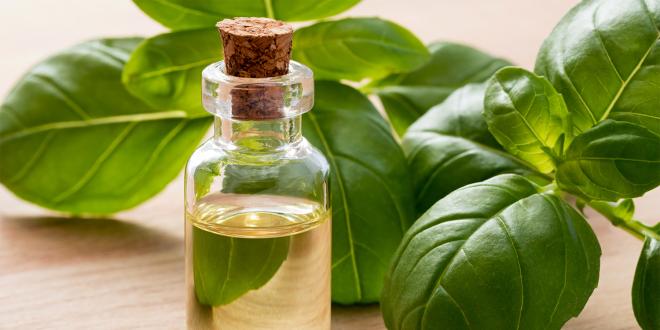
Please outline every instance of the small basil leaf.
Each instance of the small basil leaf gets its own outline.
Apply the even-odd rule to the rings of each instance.
[[[303,134],[310,142],[324,153],[332,167],[330,180],[333,216],[332,273],[332,300],[344,304],[374,302],[379,299],[385,273],[404,232],[414,221],[414,206],[408,169],[402,150],[392,135],[388,124],[364,95],[352,88],[335,82],[318,81],[315,88],[316,93],[314,109],[303,116]]]
[[[500,68],[511,64],[505,60],[493,57],[476,49],[460,44],[445,42],[436,42],[428,46],[431,56],[429,61],[417,69],[407,73],[393,74],[371,84],[368,89],[377,94],[381,101],[391,123],[398,134],[402,136],[410,125],[433,106],[442,102],[455,90],[466,84],[486,81],[496,71]]]
[[[180,172],[186,160],[209,127],[210,119],[179,110],[164,110],[148,106],[127,92],[121,82],[121,70],[130,53],[141,40],[134,38],[122,39],[106,39],[86,42],[55,55],[31,69],[8,95],[0,110],[0,181],[17,196],[46,208],[78,214],[109,214],[135,206],[151,197],[161,190]]]
[[[555,167],[555,161],[562,155],[556,153],[557,145],[564,142],[564,137],[571,128],[568,118],[568,111],[562,97],[546,79],[520,68],[508,67],[497,72],[489,82],[486,92],[484,116],[489,129],[502,146],[512,154],[532,164],[543,173],[551,173]]]
[[[424,64],[429,57],[428,50],[411,32],[392,22],[376,18],[348,18],[339,20],[321,22],[300,29],[295,32],[294,39],[293,58],[305,64],[311,68],[318,79],[327,79],[336,80],[345,79],[358,81],[367,78],[380,78],[392,73],[412,70]]]
[[[660,103],[660,75],[657,70],[660,65],[660,2],[647,0],[629,1],[594,0],[581,2],[564,17],[544,43],[537,58],[536,71],[539,75],[546,76],[563,96],[573,116],[573,122],[580,131],[585,131],[599,122],[607,118],[636,123],[660,135],[660,118],[658,110]]]
[[[163,25],[174,30],[180,30],[209,27],[213,27],[219,20],[241,16],[246,17],[270,17],[281,20],[290,21],[303,21],[323,18],[338,14],[350,8],[361,1],[359,0],[337,0],[313,2],[305,0],[271,0],[257,1],[235,0],[216,1],[194,0],[132,0],[146,14]]]
[[[565,158],[559,165],[557,172],[557,180],[560,187],[566,190],[591,199],[615,201],[621,198],[629,198],[638,197],[660,184],[660,137],[642,127],[629,123],[606,120],[593,128],[577,136],[567,151]]]
[[[457,90],[442,103],[432,108],[411,126],[403,139],[402,145],[407,156],[413,179],[418,213],[422,213],[441,198],[456,189],[468,184],[481,181],[502,173],[527,173],[532,171],[527,166],[505,152],[501,148],[491,135],[482,116],[485,84],[470,84]]]
[[[127,89],[133,94],[154,107],[181,109],[203,113],[200,97],[201,93],[201,72],[203,68],[210,64],[221,60],[223,55],[216,29],[202,29],[161,34],[145,40],[137,47],[124,67],[122,79]]]
[[[257,289],[266,284],[275,274],[288,255],[289,237],[269,238],[258,239],[227,237],[211,233],[193,226],[191,234],[195,289],[196,297],[201,304],[209,306],[218,306],[228,304],[249,291]]]
[[[633,309],[638,323],[643,330],[653,330],[660,329],[660,293],[660,241],[651,237],[647,237],[644,244],[637,266],[632,291]]]
[[[598,282],[600,249],[597,239],[585,219],[557,196],[543,192],[541,187],[518,175],[506,174],[460,188],[436,203],[407,232],[398,250],[386,279],[381,305],[386,325],[390,329],[559,329],[568,319],[579,314]]]

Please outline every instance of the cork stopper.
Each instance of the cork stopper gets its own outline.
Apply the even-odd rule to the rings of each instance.
[[[283,22],[267,18],[247,17],[221,20],[217,25],[223,42],[226,74],[239,77],[250,78],[264,78],[281,76],[288,73],[292,43],[293,31],[291,26]],[[281,86],[264,84],[245,84],[235,88],[231,91],[232,105],[232,114],[234,118],[245,120],[261,120],[281,118],[285,91]]]
[[[250,17],[239,17],[239,18],[221,20],[217,25],[222,38],[224,50],[226,72],[230,75],[249,78],[262,78],[280,76],[288,73],[289,64],[292,44],[293,28],[284,22],[266,18]]]

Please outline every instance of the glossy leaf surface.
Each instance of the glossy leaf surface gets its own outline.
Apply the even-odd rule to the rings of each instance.
[[[512,154],[532,164],[542,172],[547,173],[554,171],[556,161],[563,152],[563,142],[570,143],[566,136],[572,128],[569,121],[567,108],[561,96],[547,80],[521,68],[509,67],[498,71],[489,82],[485,98],[485,107],[484,116],[489,129],[502,146]]]
[[[140,39],[105,39],[84,43],[57,54],[34,67],[18,83],[5,100],[0,110],[0,182],[19,197],[47,208],[78,214],[108,214],[135,206],[156,194],[168,184],[181,170],[187,157],[208,129],[210,119],[194,117],[188,112],[172,109],[159,109],[148,106],[127,92],[121,82],[121,69]]]
[[[147,39],[141,43],[131,55],[124,68],[122,79],[126,87],[131,93],[154,107],[165,108],[185,109],[191,112],[203,112],[201,98],[201,72],[207,65],[221,60],[223,56],[222,49],[217,31],[213,28],[196,30],[166,33]]]
[[[410,125],[432,107],[442,102],[455,90],[468,83],[477,83],[485,81],[501,67],[509,65],[508,61],[494,57],[471,47],[459,44],[446,42],[436,42],[428,46],[431,56],[427,63],[415,70],[406,73],[394,74],[374,83],[371,88],[379,97],[387,113],[389,119],[398,134],[402,136]]]
[[[599,122],[607,118],[636,123],[660,135],[660,40],[660,2],[653,0],[612,1],[604,0],[593,0],[581,2],[564,17],[544,43],[537,58],[536,71],[539,75],[546,76],[555,87],[563,96],[569,109],[573,114],[572,118],[579,131],[585,131]]]
[[[376,18],[348,18],[339,20],[321,22],[300,29],[295,32],[293,43],[293,58],[311,68],[317,79],[324,79],[337,80],[343,79],[359,81],[365,78],[380,78],[392,73],[412,70],[424,64],[429,58],[428,50],[411,32],[392,22]]]
[[[386,122],[365,96],[353,89],[335,82],[321,81],[316,84],[315,108],[303,117],[303,131],[306,138],[325,154],[331,166],[331,188],[333,217],[332,272],[332,300],[344,304],[374,302],[379,299],[385,273],[402,236],[414,219],[413,201],[408,170],[402,150],[394,139]]]
[[[607,120],[582,134],[577,136],[567,151],[565,159],[560,163],[557,173],[557,180],[561,188],[591,199],[615,201],[621,198],[629,198],[638,197],[660,184],[660,137],[642,127],[630,123]]]
[[[331,16],[343,12],[356,4],[361,0],[326,0],[318,1],[296,0],[232,0],[216,1],[194,0],[132,0],[140,9],[152,18],[167,27],[176,30],[212,27],[220,20],[225,18],[242,17],[269,17],[286,21],[301,21],[317,19]]]
[[[402,144],[407,156],[415,190],[417,212],[421,214],[437,201],[454,190],[468,184],[484,180],[502,173],[526,173],[531,171],[526,165],[505,152],[489,132],[482,116],[485,84],[470,84],[456,91],[440,105],[434,107],[412,125],[404,137]]]
[[[647,330],[660,329],[660,241],[647,236],[637,266],[632,291],[633,309],[637,320],[642,329]]]
[[[518,175],[507,174],[460,188],[439,201],[410,228],[396,254],[392,268],[387,277],[381,305],[386,324],[389,329],[558,329],[568,320],[580,312],[597,284],[599,268],[600,248],[593,232],[583,217],[558,197]]]

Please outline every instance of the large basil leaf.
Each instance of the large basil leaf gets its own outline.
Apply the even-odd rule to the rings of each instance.
[[[403,153],[391,134],[387,123],[364,95],[353,89],[335,82],[321,81],[316,84],[315,108],[303,117],[303,131],[305,137],[325,154],[331,166],[331,186],[333,215],[332,274],[332,296],[334,301],[345,304],[361,302],[374,302],[379,299],[384,277],[392,256],[403,234],[414,219],[413,202],[408,170]]]
[[[135,206],[157,193],[177,175],[210,124],[209,118],[197,118],[184,111],[173,109],[162,110],[150,107],[130,95],[121,83],[121,70],[130,53],[141,39],[107,39],[83,43],[51,57],[30,70],[9,94],[0,110],[0,181],[10,190],[20,197],[47,208],[79,214],[107,214]]]
[[[361,0],[328,0],[318,1],[296,0],[231,0],[219,1],[197,0],[132,0],[140,9],[152,18],[167,27],[176,30],[210,27],[214,26],[221,19],[241,16],[246,17],[270,17],[287,21],[301,21],[317,19],[331,16],[343,12],[356,4]]]
[[[470,84],[456,91],[440,105],[434,107],[412,125],[404,137],[402,144],[408,160],[413,179],[418,213],[422,213],[441,198],[454,190],[470,183],[478,182],[502,173],[526,173],[531,171],[525,164],[503,151],[489,132],[482,116],[485,84]]]
[[[576,137],[567,151],[565,158],[559,165],[557,172],[557,180],[560,187],[566,190],[591,199],[614,201],[621,198],[630,198],[637,197],[654,188],[660,184],[660,137],[642,127],[630,123],[607,120]]]
[[[133,94],[154,107],[184,109],[194,112],[204,112],[200,99],[201,91],[201,73],[203,68],[222,59],[223,53],[219,38],[216,29],[205,29],[167,33],[147,39],[137,47],[126,64],[123,71],[123,81],[127,89]]]
[[[660,242],[657,238],[647,237],[638,262],[635,275],[632,292],[633,307],[636,319],[643,330],[653,330],[660,329]]]
[[[502,67],[511,64],[503,59],[496,58],[471,47],[459,44],[446,42],[436,42],[428,46],[431,56],[429,61],[417,69],[407,73],[393,74],[372,84],[368,89],[378,95],[391,123],[398,134],[402,136],[410,125],[433,106],[442,102],[456,89],[466,84],[486,81],[495,72]]]
[[[547,173],[554,171],[556,162],[563,152],[563,145],[567,132],[572,129],[568,117],[568,111],[562,97],[546,79],[520,68],[510,67],[498,71],[489,82],[485,98],[485,107],[484,116],[489,129],[498,141],[503,146],[512,154],[532,164],[542,172]]]
[[[558,329],[570,318],[579,314],[598,282],[600,247],[593,232],[583,217],[558,197],[518,175],[506,174],[458,189],[438,202],[414,224],[406,234],[397,252],[391,269],[387,276],[381,304],[386,324],[390,329]]]
[[[296,30],[294,37],[293,58],[305,64],[311,68],[318,79],[329,79],[336,80],[345,79],[358,81],[367,78],[380,78],[392,73],[412,70],[424,64],[429,57],[428,50],[411,32],[392,22],[376,18],[349,18],[339,20],[322,22]]]
[[[195,292],[198,300],[202,305],[215,306],[228,304],[251,290],[257,289],[266,284],[273,276],[287,257],[289,245],[289,237],[255,239],[227,237],[208,232],[193,226],[191,235],[192,243]]]
[[[593,0],[581,2],[565,16],[544,43],[537,58],[536,73],[547,77],[564,97],[570,111],[574,112],[573,121],[580,131],[585,131],[600,121],[609,118],[636,123],[660,134],[660,96],[660,2],[653,0],[611,1],[605,0]]]

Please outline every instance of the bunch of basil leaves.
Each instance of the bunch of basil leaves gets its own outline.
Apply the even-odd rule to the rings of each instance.
[[[386,323],[390,329],[557,329],[582,310],[598,281],[600,246],[584,217],[567,202],[575,198],[580,209],[588,204],[618,226],[646,240],[637,268],[632,294],[636,318],[643,329],[660,329],[660,225],[649,226],[635,220],[632,199],[660,185],[660,2],[648,0],[586,0],[577,5],[560,22],[540,48],[534,72],[515,67],[500,68],[487,83],[465,85],[407,127],[402,143],[413,175],[418,213],[425,212],[405,235],[386,280],[381,302]],[[389,103],[407,124],[416,107],[414,92],[393,87],[395,98],[387,90],[385,106]]]
[[[660,185],[660,4],[652,0],[584,0],[565,16],[540,49],[535,73],[507,66],[511,63],[457,43],[435,43],[425,47],[412,33],[394,23],[376,18],[326,19],[355,5],[360,0],[300,1],[133,0],[147,14],[173,31],[152,37],[91,40],[55,55],[31,69],[8,95],[0,111],[0,181],[17,196],[47,208],[77,215],[109,214],[136,206],[154,195],[175,178],[212,121],[199,102],[201,69],[223,57],[214,24],[220,19],[237,16],[264,16],[293,22],[323,19],[295,31],[293,58],[312,68],[317,79],[315,109],[304,117],[304,135],[328,157],[332,167],[333,241],[332,300],[346,304],[380,301],[387,326],[392,329],[485,329],[542,328],[557,329],[581,311],[598,282],[600,246],[582,214],[567,202],[576,197],[578,209],[588,204],[612,222],[646,241],[638,266],[633,291],[635,313],[644,330],[660,328],[660,229],[634,220],[632,199]],[[368,93],[379,96],[390,122],[383,118],[367,98]],[[360,82],[358,90],[338,81]]]

